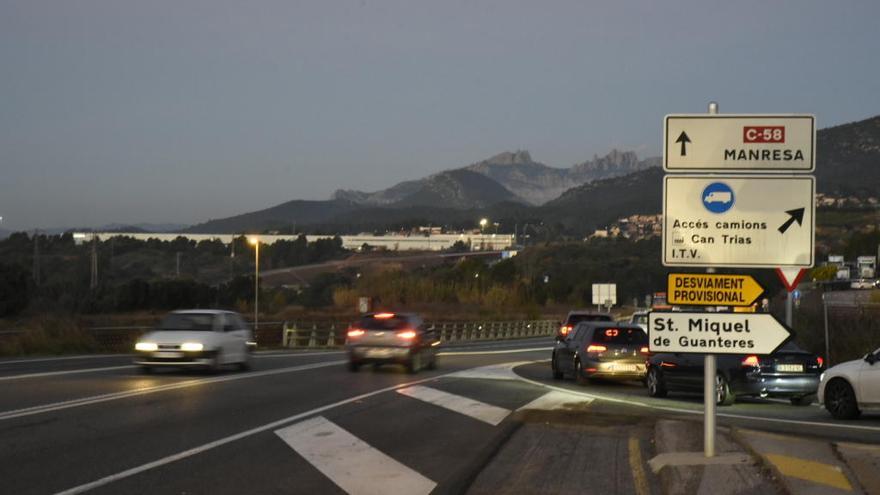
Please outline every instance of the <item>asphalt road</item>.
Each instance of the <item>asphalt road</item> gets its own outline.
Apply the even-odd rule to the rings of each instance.
[[[0,361],[0,476],[3,493],[358,493],[390,481],[398,484],[390,493],[453,493],[464,491],[509,432],[514,412],[554,391],[575,394],[606,413],[646,417],[694,417],[701,413],[701,397],[676,397],[652,400],[638,384],[593,384],[585,386],[551,380],[548,363],[550,340],[531,339],[513,342],[472,344],[445,348],[437,370],[410,375],[393,366],[348,373],[342,352],[260,352],[253,370],[245,373],[229,370],[217,375],[166,370],[145,376],[130,364],[130,355]],[[747,424],[751,428],[880,444],[880,416],[868,416],[854,422],[835,422],[818,406],[800,407],[768,400],[749,400],[719,410],[719,423]]]

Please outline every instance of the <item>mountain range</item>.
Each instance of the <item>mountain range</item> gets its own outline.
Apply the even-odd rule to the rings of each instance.
[[[476,219],[487,216],[509,228],[510,224],[551,226],[573,234],[587,233],[616,219],[634,214],[652,214],[661,212],[662,172],[660,158],[639,159],[634,152],[617,151],[565,168],[555,168],[533,160],[527,150],[501,153],[471,165],[441,172],[419,180],[402,182],[380,191],[372,192],[338,190],[328,201],[291,201],[266,209],[224,219],[214,220],[189,228],[190,232],[239,232],[283,229],[294,223],[304,229],[352,233],[430,224],[459,228],[473,226]],[[817,191],[838,196],[880,197],[880,115],[861,121],[820,130],[817,134]]]

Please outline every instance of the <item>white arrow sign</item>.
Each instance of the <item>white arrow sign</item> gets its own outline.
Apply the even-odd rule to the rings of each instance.
[[[715,354],[771,354],[791,338],[790,330],[768,313],[715,313],[693,312],[650,312],[648,324],[649,350],[653,352]]]

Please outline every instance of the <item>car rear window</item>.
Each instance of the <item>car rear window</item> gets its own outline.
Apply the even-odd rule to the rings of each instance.
[[[358,324],[358,327],[367,330],[396,330],[405,328],[408,326],[408,322],[406,318],[400,317],[378,318],[373,316],[362,317]]]
[[[170,314],[163,319],[157,328],[164,331],[213,331],[214,314]]]
[[[613,321],[611,315],[593,314],[583,314],[577,315],[569,315],[566,323],[569,325],[575,325],[578,323],[585,321],[589,322],[592,321]]]
[[[648,339],[646,334],[642,329],[626,328],[596,328],[593,337],[593,342],[607,344],[634,345],[647,345]]]

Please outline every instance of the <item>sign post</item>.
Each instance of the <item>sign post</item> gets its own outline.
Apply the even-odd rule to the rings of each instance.
[[[663,169],[674,174],[664,177],[662,254],[664,266],[707,268],[707,274],[670,274],[667,288],[671,304],[733,307],[737,309],[753,305],[764,290],[751,276],[714,274],[715,267],[800,269],[813,267],[815,219],[815,178],[808,174],[815,170],[816,142],[815,117],[811,115],[718,115],[718,104],[710,101],[708,114],[668,115],[664,121]],[[704,456],[715,456],[716,353],[772,353],[789,338],[790,332],[769,315],[743,312],[727,313],[679,313],[650,313],[648,330],[651,352],[690,352],[704,354]]]

